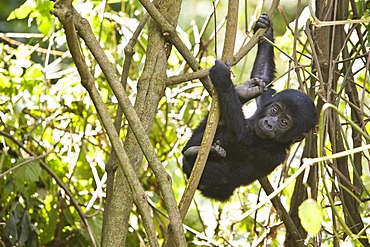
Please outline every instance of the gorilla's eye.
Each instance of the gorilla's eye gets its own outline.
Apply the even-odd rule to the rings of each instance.
[[[283,118],[280,120],[281,126],[287,126],[289,124],[287,119]]]
[[[278,108],[275,106],[273,106],[270,111],[273,116],[278,114]]]

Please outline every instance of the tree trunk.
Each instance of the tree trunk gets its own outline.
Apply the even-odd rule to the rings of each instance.
[[[164,38],[161,31],[156,23],[151,19],[145,65],[141,76],[138,83],[138,93],[135,102],[135,109],[143,124],[146,128],[146,131],[149,135],[157,111],[158,103],[164,93],[165,88],[167,59],[170,52],[171,47]],[[111,201],[106,204],[109,215],[105,217],[106,221],[104,225],[103,233],[102,246],[125,246],[128,230],[129,217],[133,203],[132,194],[121,169],[118,169],[115,179]],[[129,130],[125,141],[125,149],[129,157],[131,164],[135,166],[136,171],[139,172],[143,158],[142,152],[131,130]],[[158,8],[167,21],[176,27],[181,7],[181,1],[164,0]]]

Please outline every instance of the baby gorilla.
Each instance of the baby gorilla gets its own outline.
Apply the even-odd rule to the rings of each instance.
[[[210,151],[198,188],[204,196],[221,201],[227,201],[237,187],[248,184],[271,173],[277,166],[285,160],[288,150],[293,143],[302,140],[309,131],[314,127],[317,120],[317,114],[313,103],[309,96],[299,91],[290,89],[274,94],[274,90],[270,88],[266,89],[263,82],[268,83],[272,80],[275,67],[273,56],[273,48],[265,41],[259,43],[257,57],[252,72],[253,79],[235,88],[230,78],[230,68],[218,59],[210,71],[210,77],[219,97],[219,103],[221,112],[220,121],[215,136],[215,141]],[[195,131],[183,150],[183,170],[189,178],[196,158],[204,132],[207,116],[195,130]],[[245,119],[242,109],[242,104],[262,93],[257,100],[257,110],[251,118]],[[267,27],[266,37],[273,41],[272,27],[267,15],[261,15],[255,27]]]

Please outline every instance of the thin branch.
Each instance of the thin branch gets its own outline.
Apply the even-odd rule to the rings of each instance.
[[[273,205],[283,222],[287,229],[287,230],[291,235],[294,240],[296,245],[300,247],[304,247],[304,239],[302,239],[298,230],[294,223],[289,214],[286,210],[278,197],[272,197],[271,201]],[[266,194],[269,195],[274,192],[274,189],[266,176],[263,178],[259,179],[259,181]]]
[[[184,219],[189,207],[198,185],[206,163],[213,140],[217,127],[219,119],[218,100],[217,94],[215,91],[213,95],[214,95],[209,115],[207,120],[207,124],[204,133],[201,144],[200,149],[193,167],[189,180],[179,204],[181,218]]]
[[[166,82],[166,86],[172,86],[188,81],[190,81],[198,79],[205,77],[207,77],[209,73],[209,67],[208,69],[204,69],[200,70],[190,73],[177,76],[173,76],[168,78]]]
[[[16,46],[25,46],[31,50],[33,50],[41,53],[45,53],[45,54],[49,53],[53,55],[60,56],[64,56],[62,55],[66,52],[61,51],[51,50],[45,49],[40,47],[40,43],[37,43],[37,44],[33,46],[28,44],[25,44],[16,40],[12,39],[11,38],[11,37],[20,38],[38,38],[38,35],[36,34],[27,34],[19,33],[21,34],[11,33],[0,33],[0,39],[2,39],[9,43],[10,44]],[[43,37],[44,37],[43,33],[42,36]]]
[[[194,71],[200,70],[202,68],[198,62],[194,57],[187,47],[182,41],[178,35],[177,35],[175,27],[168,23],[168,21],[163,17],[159,11],[155,6],[155,5],[148,0],[139,0],[142,5],[144,6],[151,16],[156,22],[160,27],[166,39],[172,43],[180,53],[189,65]],[[212,85],[208,77],[203,77],[201,81],[208,92],[212,95]]]
[[[200,39],[201,41],[203,37],[206,32],[208,26],[211,21],[211,17],[213,16],[214,12],[213,10],[210,10],[208,15],[205,19],[202,27],[200,33]],[[220,0],[217,0],[213,2],[213,6],[217,8],[218,4],[219,4]]]
[[[257,31],[252,37],[247,44],[240,48],[238,52],[235,54],[233,59],[231,63],[231,67],[232,66],[238,63],[241,59],[245,57],[248,52],[258,43],[261,36],[265,33],[265,29],[258,29]],[[271,18],[275,13],[278,5],[279,4],[279,0],[274,0],[271,4],[270,8],[268,12],[268,16]]]
[[[238,24],[238,14],[239,0],[229,0],[228,3],[228,10],[226,20],[227,20],[226,27],[225,35],[224,44],[222,55],[222,59],[224,62],[228,61],[230,62],[233,56],[234,52],[236,36]]]
[[[13,167],[12,167],[3,173],[0,174],[0,178],[4,177],[6,174],[10,173],[15,170],[19,168],[28,164],[37,160],[40,160],[44,158],[49,155],[49,154],[53,152],[53,150],[50,151],[44,154],[39,156],[33,157],[22,162]]]

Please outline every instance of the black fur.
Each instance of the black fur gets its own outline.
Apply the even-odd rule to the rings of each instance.
[[[210,71],[210,77],[219,95],[219,101],[221,113],[221,117],[214,140],[214,145],[210,153],[198,187],[204,196],[221,201],[227,201],[237,187],[248,184],[271,173],[279,164],[283,162],[292,143],[301,139],[302,134],[309,132],[314,126],[317,120],[317,114],[312,100],[305,94],[296,90],[288,89],[276,94],[271,88],[260,96],[257,110],[251,118],[246,119],[242,111],[242,102],[249,99],[249,97],[241,96],[235,88],[230,78],[230,69],[218,59]],[[273,47],[265,41],[260,41],[258,51],[251,76],[263,79],[267,85],[273,79],[275,68]],[[189,178],[193,167],[204,132],[207,118],[206,116],[197,128],[183,150],[183,170]],[[266,37],[273,41],[273,30],[267,15],[262,15],[255,28],[267,27]],[[288,116],[289,121],[287,125],[274,121],[281,116],[275,117],[275,105],[282,117]],[[263,135],[274,135],[267,138],[255,132],[259,128]]]

